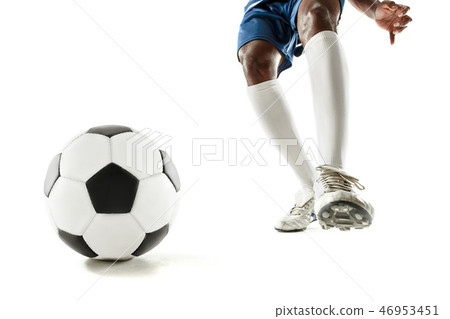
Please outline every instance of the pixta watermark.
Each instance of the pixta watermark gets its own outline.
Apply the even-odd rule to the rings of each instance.
[[[140,172],[144,172],[149,175],[152,175],[161,170],[165,160],[171,159],[172,148],[170,144],[172,137],[158,131],[146,128],[137,133],[126,141],[126,165]],[[161,149],[170,156],[163,160],[160,151]]]
[[[294,160],[296,165],[300,166],[306,161],[310,161],[316,166],[324,164],[324,160],[313,138],[306,138],[301,144],[295,139],[276,139],[260,138],[256,139],[242,138],[194,138],[192,141],[192,166],[202,166],[207,162],[222,162],[229,166],[246,166],[253,164],[260,166],[264,166],[268,165],[268,161],[264,156],[263,148],[270,147],[278,148],[279,154],[279,165],[285,166],[288,165],[288,159]]]
[[[292,162],[296,165],[301,166],[306,161],[310,162],[315,168],[325,163],[318,147],[313,138],[307,138],[300,142],[296,139],[242,138],[214,138],[192,138],[191,143],[191,166],[198,166],[206,165],[210,162],[219,162],[229,166],[247,166],[251,165],[262,166],[267,166],[269,162],[266,149],[271,148],[270,153],[275,149],[278,151],[278,160],[276,164],[281,166],[285,166]],[[172,141],[172,137],[159,131],[146,128],[137,133],[127,140],[126,145],[126,165],[138,171],[152,175],[161,170],[164,164],[160,151],[161,149],[169,155],[166,160],[171,158],[172,152],[172,147],[170,143]]]

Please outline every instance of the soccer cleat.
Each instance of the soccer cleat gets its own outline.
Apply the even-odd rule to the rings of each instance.
[[[316,212],[319,223],[323,229],[336,228],[344,231],[352,228],[361,229],[370,226],[374,217],[374,210],[371,204],[364,200],[352,190],[353,186],[360,190],[364,190],[364,186],[359,183],[359,180],[351,176],[341,169],[328,165],[322,165],[316,168],[320,172],[320,176],[317,180],[323,187],[324,193],[316,200],[314,210]]]
[[[313,211],[314,211],[314,197],[310,197],[303,205],[299,205],[295,204],[293,208],[291,209],[290,214],[285,216],[279,220],[275,226],[275,230],[282,232],[292,232],[301,231],[306,229],[310,223],[316,220],[316,216]]]

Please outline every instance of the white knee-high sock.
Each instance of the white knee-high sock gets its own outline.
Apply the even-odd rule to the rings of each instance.
[[[249,98],[258,118],[258,122],[260,122],[269,138],[274,139],[293,139],[297,140],[297,145],[287,145],[287,154],[282,154],[291,168],[293,169],[300,182],[305,194],[307,193],[309,198],[313,188],[313,169],[306,157],[302,152],[303,160],[302,165],[295,164],[301,151],[301,141],[298,137],[289,109],[287,101],[283,94],[279,81],[276,79],[249,86],[247,90]],[[301,204],[302,200],[300,195],[296,195],[297,199],[297,204]]]
[[[338,35],[332,31],[322,31],[313,36],[305,46],[305,52],[307,59],[311,81],[317,130],[318,146],[325,163],[342,169],[346,146],[346,137],[348,101],[348,73],[345,55],[338,39]]]

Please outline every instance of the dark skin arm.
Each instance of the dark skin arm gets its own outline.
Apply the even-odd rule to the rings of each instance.
[[[364,13],[369,17],[375,20],[378,26],[389,32],[391,45],[395,43],[395,35],[402,32],[412,20],[407,14],[410,8],[404,5],[398,4],[393,1],[385,1],[381,2],[377,0],[348,0],[355,8]]]

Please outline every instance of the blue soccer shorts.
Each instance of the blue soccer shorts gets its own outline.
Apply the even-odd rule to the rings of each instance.
[[[238,38],[238,52],[241,47],[252,40],[260,39],[265,40],[270,42],[284,54],[285,58],[278,70],[278,75],[283,71],[291,67],[294,56],[300,56],[303,52],[303,48],[299,38],[296,23],[297,11],[302,0],[250,0],[244,9],[244,16],[240,26]],[[341,5],[341,15],[345,0],[339,0]]]

